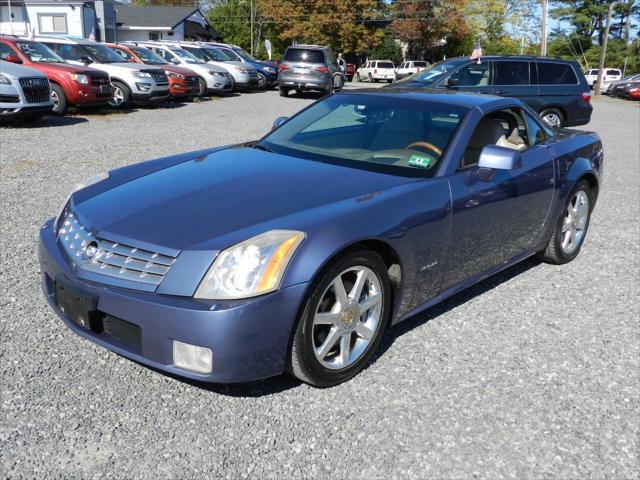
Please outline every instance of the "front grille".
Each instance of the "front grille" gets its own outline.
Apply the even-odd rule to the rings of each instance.
[[[90,77],[91,79],[91,84],[95,86],[108,85],[110,84],[110,79],[108,75],[100,76],[99,76],[95,73],[91,73]]]
[[[58,231],[58,238],[65,251],[78,268],[95,273],[111,277],[157,286],[168,272],[170,268],[175,261],[175,257],[164,255],[96,237],[82,226],[72,212],[67,214]]]
[[[198,77],[196,76],[189,76],[185,78],[185,83],[188,87],[193,88],[197,88],[198,86]]]
[[[150,74],[156,83],[161,86],[164,85],[168,85],[168,78],[164,72],[165,71],[159,70],[141,70],[144,72]]]
[[[25,95],[27,103],[41,103],[50,101],[51,95],[49,82],[47,78],[37,77],[30,77],[28,78],[20,78],[19,81]]]

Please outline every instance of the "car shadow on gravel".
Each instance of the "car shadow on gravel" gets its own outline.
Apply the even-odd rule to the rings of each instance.
[[[38,128],[60,127],[74,125],[88,122],[87,118],[71,116],[61,116],[47,115],[41,120],[33,123],[29,123],[25,121],[9,121],[0,123],[0,127],[19,128],[29,129]]]
[[[435,318],[450,311],[541,264],[540,260],[531,257],[461,292],[415,316],[388,329],[382,341],[366,368],[368,368],[380,358],[392,346],[396,339]],[[176,380],[213,393],[234,397],[262,397],[282,392],[300,386],[302,382],[291,376],[283,374],[279,376],[253,382],[234,384],[212,384],[191,380],[154,369],[159,373],[171,377]]]

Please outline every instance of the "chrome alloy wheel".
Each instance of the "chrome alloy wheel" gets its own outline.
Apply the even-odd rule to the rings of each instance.
[[[124,103],[125,95],[120,86],[114,86],[113,99],[108,102],[109,105],[113,107],[118,107],[122,105]]]
[[[548,125],[559,128],[562,126],[562,120],[560,116],[556,113],[554,112],[550,112],[546,114],[545,114],[542,118]]]
[[[57,92],[53,89],[51,89],[51,98],[53,105],[53,109],[55,112],[58,108],[60,104],[60,99]]]
[[[560,236],[561,246],[564,253],[569,255],[575,252],[583,240],[587,224],[589,213],[589,198],[587,194],[584,190],[578,190],[574,195],[567,207],[563,216],[563,221]]]
[[[333,280],[322,296],[313,319],[313,349],[317,360],[327,369],[336,370],[348,367],[358,360],[366,352],[380,325],[383,303],[383,293],[379,277],[371,269],[364,266],[354,266],[344,271]]]

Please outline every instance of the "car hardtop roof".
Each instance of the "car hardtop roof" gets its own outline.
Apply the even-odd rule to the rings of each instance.
[[[374,60],[367,60],[370,62],[386,62],[393,63],[393,61],[388,59],[376,59]]]
[[[159,47],[157,46],[165,47],[171,49],[183,49],[179,43],[162,41],[154,41],[148,40],[150,41],[126,41],[121,43],[125,45],[132,45],[145,47],[150,46],[154,46]]]
[[[546,61],[556,63],[562,63],[573,64],[577,63],[573,60],[567,60],[556,57],[547,57],[528,55],[484,55],[480,57],[480,61],[485,60],[498,60],[502,59],[515,60],[542,61]],[[443,61],[458,60],[471,60],[469,56],[460,56],[458,57],[451,57]],[[478,61],[475,59],[471,61]]]
[[[87,39],[81,38],[62,37],[56,36],[47,36],[39,35],[35,37],[35,41],[43,42],[45,43],[49,42],[54,43],[68,44],[81,45],[103,45],[102,43]],[[25,36],[21,37],[25,40],[29,40],[31,39]]]
[[[295,44],[297,45],[292,45],[286,48],[289,49],[296,49],[294,48],[303,49],[316,49],[320,50],[329,49],[330,47],[318,45],[308,44]]]
[[[395,86],[381,88],[364,88],[344,90],[338,94],[374,95],[378,95],[390,97],[401,97],[409,100],[447,104],[470,108],[481,107],[489,108],[507,106],[522,103],[514,98],[497,96],[467,92],[428,88],[411,88]]]

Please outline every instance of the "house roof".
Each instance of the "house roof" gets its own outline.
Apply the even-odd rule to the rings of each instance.
[[[119,5],[115,7],[117,15],[117,21],[118,25],[133,27],[165,27],[174,28],[196,12],[202,13],[197,7],[191,6],[187,7],[177,6],[137,6]]]

